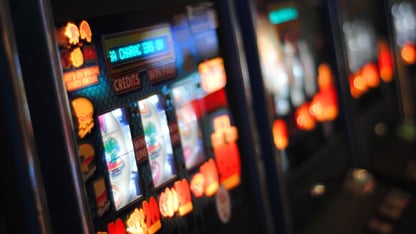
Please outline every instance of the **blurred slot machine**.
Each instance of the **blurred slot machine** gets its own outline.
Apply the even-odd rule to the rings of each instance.
[[[400,98],[399,85],[397,77],[395,61],[386,12],[384,3],[378,4],[373,1],[337,1],[337,14],[341,39],[343,51],[336,56],[344,56],[347,61],[341,69],[349,76],[341,80],[345,89],[346,106],[350,108],[350,122],[354,158],[355,166],[368,168],[383,162],[383,152],[387,149],[379,146],[390,146],[395,144],[396,127],[402,122],[402,104]]]
[[[18,54],[12,20],[8,1],[0,0],[0,30],[1,34],[0,41],[0,88],[1,92],[0,103],[0,138],[2,143],[0,151],[3,165],[0,182],[2,189],[2,198],[6,201],[0,212],[0,233],[33,233],[35,234],[46,233],[50,231],[50,221],[45,199],[42,178],[39,170],[39,166],[33,133],[26,130],[31,128],[31,121],[28,111],[28,106],[22,78],[20,65],[18,59]]]
[[[63,201],[74,201],[77,205],[60,210],[60,202],[50,202],[54,230],[65,229],[68,222],[75,223],[69,228],[78,228],[87,232],[104,234],[127,233],[153,233],[272,232],[273,226],[268,220],[267,194],[262,186],[261,173],[256,167],[261,163],[256,155],[254,137],[247,114],[243,80],[238,71],[237,49],[232,47],[234,39],[233,29],[226,32],[224,28],[233,27],[227,2],[174,2],[161,4],[127,1],[115,5],[110,1],[101,2],[93,12],[80,2],[70,7],[67,2],[57,0],[43,10],[39,19],[51,17],[51,28],[47,28],[45,33],[56,50],[56,55],[42,57],[45,63],[55,67],[56,75],[50,74],[52,80],[38,80],[44,84],[56,82],[58,97],[51,95],[66,117],[61,120],[68,128],[68,133],[58,129],[52,137],[59,138],[59,134],[66,134],[67,146],[56,159],[69,162],[63,166],[72,168],[70,173],[43,169],[47,180],[61,176],[71,182],[66,186],[74,189],[63,195],[54,189],[47,194],[53,200],[60,196]],[[39,103],[34,102],[30,107],[41,112],[42,108]],[[51,155],[45,155],[44,164],[50,164]],[[60,118],[59,114],[48,113],[51,117]],[[63,151],[77,152],[77,157]],[[80,216],[67,217],[71,212]]]
[[[277,170],[282,171],[284,182],[283,192],[287,198],[289,214],[287,218],[291,223],[291,227],[295,233],[307,230],[311,223],[310,217],[319,216],[318,210],[322,210],[329,205],[332,198],[342,188],[343,180],[347,168],[348,148],[347,137],[341,125],[338,88],[338,76],[336,60],[332,51],[331,31],[328,22],[325,17],[327,13],[325,2],[307,1],[264,1],[254,4],[254,10],[250,9],[254,16],[254,30],[255,38],[250,41],[250,34],[248,30],[243,32],[246,48],[253,48],[251,56],[247,58],[252,77],[260,76],[262,83],[252,87],[262,87],[252,93],[263,91],[266,104],[261,114],[270,116],[268,131],[272,132],[271,136],[278,166]],[[244,20],[247,16],[240,14],[241,25],[249,25]],[[256,73],[255,63],[260,63],[259,68],[260,72]],[[258,54],[257,60],[252,54]]]
[[[346,203],[350,208],[339,208],[337,212],[346,211],[362,212],[360,217],[354,222],[345,225],[355,225],[364,228],[367,233],[412,233],[413,229],[408,215],[413,215],[415,206],[412,201],[413,197],[412,190],[415,187],[404,178],[408,168],[408,160],[414,150],[414,146],[406,142],[403,132],[411,117],[408,106],[409,101],[403,88],[402,78],[400,74],[400,66],[395,51],[387,1],[337,1],[331,15],[335,20],[334,34],[338,34],[342,50],[336,49],[337,57],[345,58],[345,63],[338,66],[341,74],[340,85],[344,92],[343,97],[346,110],[347,124],[351,148],[351,165],[352,169],[347,172],[344,185],[345,192],[355,196],[355,200]],[[358,167],[366,169],[353,169]]]
[[[416,84],[413,77],[416,73],[415,67],[416,43],[416,27],[415,23],[416,15],[416,6],[414,2],[410,1],[388,1],[388,7],[387,11],[392,29],[392,36],[394,53],[396,60],[398,77],[400,85],[400,89],[403,106],[404,123],[398,132],[399,137],[406,143],[400,147],[404,149],[414,149],[415,130],[414,126],[415,118],[416,88]],[[413,182],[416,174],[415,165],[415,159],[410,152],[404,154],[402,167],[400,168],[403,173],[398,173],[402,179],[409,180]]]

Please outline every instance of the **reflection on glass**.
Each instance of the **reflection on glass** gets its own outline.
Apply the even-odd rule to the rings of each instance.
[[[149,161],[151,168],[154,187],[157,187],[172,178],[175,174],[173,154],[166,114],[159,95],[153,95],[145,99],[138,101],[142,124],[144,132],[146,145],[149,157]]]
[[[119,108],[99,116],[99,122],[106,162],[112,188],[112,196],[116,210],[118,210],[137,198],[141,193],[138,183],[138,175],[129,125],[126,118],[124,109]]]

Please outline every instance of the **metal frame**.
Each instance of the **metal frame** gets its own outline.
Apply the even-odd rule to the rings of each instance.
[[[5,208],[2,212],[6,222],[1,231],[13,233],[50,233],[51,229],[50,224],[50,219],[46,203],[42,177],[40,171],[31,122],[20,66],[11,16],[8,0],[0,0],[0,30],[1,34],[0,41],[0,83],[1,92],[0,113],[1,137],[3,144],[1,150],[5,166],[2,170],[2,182],[3,190],[6,194],[4,198]]]

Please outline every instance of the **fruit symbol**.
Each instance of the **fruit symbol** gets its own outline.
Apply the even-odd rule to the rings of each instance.
[[[107,224],[108,229],[108,233],[111,234],[126,234],[126,229],[124,224],[121,218],[117,218],[116,220],[111,222]]]
[[[90,27],[87,21],[83,20],[80,24],[79,28],[80,36],[81,39],[85,40],[90,43],[92,40],[92,32]]]
[[[138,209],[139,208],[135,208],[133,212],[130,215],[126,222],[127,226],[127,232],[131,234],[143,234],[147,233],[147,227],[145,221],[145,216],[144,212],[142,208]]]
[[[202,89],[208,94],[219,90],[225,87],[227,79],[226,76],[225,72],[223,59],[219,57],[208,60],[206,61],[205,61],[198,65],[198,71],[200,76]]]
[[[84,64],[84,56],[80,48],[75,48],[70,54],[70,60],[72,64],[75,68],[77,68]]]
[[[70,44],[77,45],[79,42],[79,30],[77,26],[74,23],[68,22],[65,28],[64,34],[67,38]]]
[[[204,188],[205,180],[204,174],[197,172],[192,178],[190,182],[190,188],[192,192],[193,195],[197,198],[201,197],[204,195],[204,191],[205,187]]]
[[[160,212],[163,217],[173,217],[176,212],[179,208],[179,204],[177,191],[173,188],[172,189],[167,187],[166,187],[164,191],[160,194],[159,201],[159,208]]]
[[[145,127],[144,128],[144,133],[147,140],[148,149],[150,157],[155,156],[157,153],[158,149],[160,149],[160,145],[157,140],[158,134],[158,132],[154,123],[150,121],[149,121]]]
[[[107,162],[107,165],[112,177],[116,176],[121,173],[121,169],[123,165],[123,162],[119,156],[118,158],[118,152],[120,151],[120,147],[117,141],[114,137],[109,137],[105,140],[104,145],[105,152],[109,157],[109,158]]]
[[[87,133],[90,133],[94,125],[93,115],[94,109],[92,103],[87,98],[81,97],[79,98],[73,99],[71,103],[78,121],[78,134],[81,139],[85,137]]]

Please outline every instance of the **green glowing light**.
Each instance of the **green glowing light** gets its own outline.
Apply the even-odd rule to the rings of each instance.
[[[298,15],[298,12],[296,8],[292,7],[285,7],[287,8],[282,8],[277,10],[271,11],[269,14],[269,19],[272,24],[279,24],[293,20],[297,19]]]

